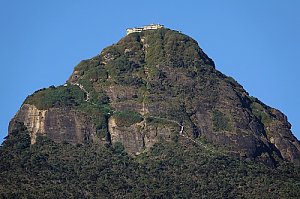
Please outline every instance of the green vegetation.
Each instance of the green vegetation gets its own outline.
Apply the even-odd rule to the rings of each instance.
[[[129,69],[130,71],[130,64],[128,60],[125,56],[121,56],[111,61],[107,64],[107,68],[109,68],[109,75],[114,79],[118,77],[123,72],[124,72]]]
[[[232,128],[230,124],[230,120],[229,119],[225,114],[218,110],[214,110],[213,113],[213,126],[215,131],[220,131],[224,130],[228,131],[232,130]]]
[[[75,68],[75,70],[80,71],[82,71],[82,73],[79,73],[79,75],[83,75],[84,72],[90,70],[88,69],[93,68],[100,65],[100,58],[101,57],[97,56],[87,60],[82,60]]]
[[[115,115],[113,115],[116,120],[116,124],[119,126],[124,126],[128,127],[132,125],[133,124],[143,121],[143,116],[138,113],[134,111],[118,111],[113,114]]]
[[[54,107],[64,107],[77,106],[84,102],[85,98],[85,94],[78,86],[68,85],[66,86],[60,86],[56,87],[52,86],[47,89],[44,89],[37,91],[33,94],[27,97],[27,98],[24,103],[32,104],[36,106],[39,109],[46,109]]]
[[[108,129],[107,122],[109,113],[111,112],[111,108],[107,105],[96,105],[88,103],[85,103],[81,105],[78,108],[78,110],[88,114],[92,119],[97,131],[98,135],[102,138],[106,137],[106,136]]]
[[[163,43],[164,32],[167,31],[164,29],[160,29],[160,30],[152,32],[145,32],[146,41],[145,41],[148,45],[147,52],[145,55],[145,62],[146,62],[148,67],[154,67],[158,64],[164,64],[164,59],[165,55]]]
[[[174,126],[178,128],[178,124],[174,122],[164,118],[151,117],[147,117],[146,119],[146,123],[149,123],[150,125],[157,126]]]
[[[69,85],[65,86],[61,86],[57,87],[51,86],[50,88],[41,90],[36,92],[32,95],[27,98],[24,103],[33,104],[39,109],[45,109],[57,107],[71,107],[80,112],[87,113],[92,119],[97,131],[98,135],[102,138],[106,137],[107,131],[107,120],[109,113],[113,111],[108,104],[109,100],[107,96],[104,92],[92,92],[90,101],[88,102],[84,99],[86,99],[85,93],[77,86],[73,85]]]
[[[110,146],[100,146],[96,144],[86,145],[75,145],[54,143],[46,137],[38,137],[36,144],[30,145],[28,132],[21,123],[6,139],[0,149],[0,198],[252,198],[287,198],[291,199],[300,197],[300,168],[289,164],[282,164],[275,168],[270,168],[254,162],[247,162],[222,155],[209,153],[197,145],[189,144],[183,139],[178,139],[174,142],[162,142],[154,145],[151,150],[133,158],[126,153],[122,144],[116,143]]]
[[[196,41],[189,37],[185,35],[178,32],[163,28],[155,31],[150,31],[142,32],[140,35],[146,37],[145,41],[149,46],[145,55],[145,60],[148,66],[154,67],[158,64],[171,66],[176,68],[179,67],[188,67],[201,64],[208,63],[213,64],[206,55],[202,52],[198,45]]]
[[[144,82],[138,77],[134,77],[130,74],[135,73],[137,73],[139,71],[140,65],[134,63],[128,60],[128,58],[124,55],[121,56],[109,62],[106,66],[108,69],[108,74],[113,82],[118,83],[125,85],[131,85],[138,86]]]
[[[260,103],[256,102],[252,102],[251,106],[252,112],[261,122],[265,125],[271,122],[272,120],[272,119],[268,113],[267,112],[267,111]]]

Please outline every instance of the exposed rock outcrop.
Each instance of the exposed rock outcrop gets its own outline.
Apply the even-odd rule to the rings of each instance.
[[[153,144],[159,141],[159,139],[169,140],[175,135],[179,132],[179,126],[171,122],[167,123],[164,125],[160,125],[153,123],[148,123],[144,121],[127,126],[118,126],[116,122],[114,117],[111,117],[108,122],[109,126],[109,131],[111,138],[112,143],[121,142],[128,151],[133,154],[138,154],[145,150],[146,150],[153,146]]]
[[[81,143],[85,143],[92,142],[95,138],[96,130],[93,123],[88,115],[68,108],[51,108],[47,110],[41,110],[37,109],[34,105],[23,104],[21,108],[11,122],[9,127],[10,131],[14,128],[15,121],[22,121],[28,129],[30,133],[31,139],[31,143],[34,144],[38,135],[47,135],[53,140],[57,142],[66,142],[74,144]]]

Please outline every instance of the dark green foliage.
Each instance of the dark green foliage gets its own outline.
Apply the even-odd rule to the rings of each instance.
[[[228,118],[225,114],[218,110],[214,110],[213,113],[213,126],[215,131],[220,131],[225,130],[230,131],[231,129],[230,122]]]
[[[126,71],[126,68],[130,68],[129,63],[126,57],[122,56],[115,59],[108,63],[108,73],[111,77],[113,80],[117,81],[120,74],[122,72]]]
[[[113,144],[111,149],[112,149],[113,152],[117,154],[123,155],[127,155],[125,151],[125,149],[123,145],[121,144],[123,143],[117,142]]]
[[[271,122],[272,120],[271,116],[270,115],[267,111],[267,109],[263,107],[263,105],[258,102],[255,101],[251,103],[251,108],[254,115],[265,125]]]
[[[83,71],[78,75],[83,75],[84,71],[88,71],[91,68],[93,68],[100,65],[100,58],[101,57],[97,56],[87,60],[82,60],[75,68],[75,70],[79,71]]]
[[[137,72],[140,67],[140,65],[136,64],[133,62],[128,60],[128,58],[124,55],[121,56],[109,62],[106,67],[108,68],[108,74],[110,77],[112,82],[113,80],[115,84],[116,83],[119,83],[125,85],[133,85],[138,86],[143,82],[140,78],[136,77],[133,77],[132,74],[133,72]]]
[[[98,76],[97,78],[98,82],[103,83],[107,80],[108,76],[108,73],[106,69],[104,68],[98,68],[97,72]]]
[[[96,129],[100,137],[102,138],[106,136],[107,128],[107,120],[108,116],[111,111],[111,108],[107,105],[105,104],[101,105],[97,105],[89,103],[82,103],[78,108],[78,110],[88,114],[92,119],[96,127]]]
[[[80,76],[82,78],[79,78],[78,83],[80,83],[84,87],[86,91],[90,92],[94,90],[93,87],[93,82],[98,82],[96,81],[104,82],[107,78],[107,72],[100,63],[101,59],[99,55],[88,60],[84,60],[79,63],[75,68],[76,74],[76,76]]]
[[[147,48],[147,52],[145,55],[145,60],[148,66],[156,66],[157,64],[164,65],[168,65],[174,67],[188,67],[201,64],[208,63],[214,66],[213,62],[202,52],[198,45],[196,41],[189,37],[185,35],[178,32],[163,28],[156,31],[150,31],[142,32],[141,35],[146,37],[146,43],[149,44],[149,48]]]
[[[6,139],[3,144],[3,146],[16,151],[22,152],[22,150],[28,148],[30,145],[30,138],[29,133],[23,123],[19,122],[16,122],[15,125],[15,129],[13,129],[11,133],[4,139]]]
[[[123,50],[124,49],[117,45],[113,45],[104,49],[103,50],[101,53],[103,55],[105,55],[105,59],[108,60],[113,59],[120,56],[122,54]]]
[[[0,147],[0,173],[4,173],[11,170],[18,170],[23,168],[23,165],[25,161],[27,161],[28,150],[30,147],[30,138],[29,133],[23,123],[17,122],[16,121],[15,128],[16,129],[13,129],[12,133],[8,135],[3,143],[3,146]]]
[[[140,65],[134,62],[129,60],[129,59],[126,55],[122,55],[108,62],[108,64],[104,66],[107,70],[107,73],[110,79],[111,84],[112,83],[116,83],[126,85],[131,85],[138,86],[143,83],[142,79],[139,77],[134,77],[133,78],[132,73],[137,73],[140,69]]]
[[[177,127],[178,127],[178,124],[171,121],[167,119],[159,118],[151,117],[147,117],[146,119],[146,123],[149,123],[150,125],[157,126],[168,126],[173,125]]]
[[[87,145],[79,145],[61,144],[55,143],[46,137],[38,137],[36,144],[29,146],[28,132],[21,123],[12,136],[8,136],[0,150],[0,198],[252,198],[300,198],[300,168],[287,164],[282,164],[277,168],[269,168],[263,165],[251,162],[246,162],[225,156],[207,152],[197,145],[192,144],[181,138],[176,143],[170,142],[163,142],[155,144],[151,150],[134,158],[127,155],[121,143],[116,143],[111,146]],[[26,143],[24,147],[12,147]]]
[[[49,88],[40,90],[29,96],[27,98],[24,103],[31,104],[35,105],[38,109],[46,109],[54,107],[64,107],[77,106],[82,103],[83,103],[85,99],[85,95],[83,91],[77,86],[69,85],[65,86],[51,87]]]
[[[133,124],[140,122],[144,119],[143,118],[139,113],[132,111],[119,111],[114,113],[114,117],[118,126],[127,126],[127,127],[132,125]]]
[[[164,64],[164,60],[165,54],[163,46],[163,38],[165,30],[161,29],[163,30],[156,31],[151,33],[147,35],[147,32],[145,32],[147,40],[146,42],[149,46],[148,50],[147,48],[147,52],[145,55],[145,60],[148,66],[154,67],[158,64]]]

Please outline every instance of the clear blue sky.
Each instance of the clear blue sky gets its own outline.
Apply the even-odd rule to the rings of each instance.
[[[192,37],[199,42],[200,46],[215,62],[218,70],[236,79],[251,95],[256,97],[268,105],[279,109],[287,115],[292,126],[294,135],[300,139],[300,109],[299,104],[300,94],[299,90],[300,82],[300,0],[254,0],[250,1],[234,0],[200,0],[164,1],[160,0],[142,1],[130,1],[62,0],[41,1],[37,0],[20,1],[10,0],[0,0],[0,65],[1,69],[0,86],[1,91],[0,104],[0,143],[7,134],[8,123],[20,107],[26,96],[41,88],[63,84],[69,77],[74,67],[80,60],[89,58],[99,53],[103,48],[116,42],[125,35],[125,29],[129,27],[140,26],[152,23],[160,23],[172,29],[179,30]]]

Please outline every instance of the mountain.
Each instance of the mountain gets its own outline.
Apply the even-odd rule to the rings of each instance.
[[[117,43],[102,50],[100,54],[90,59],[82,61],[77,65],[65,85],[38,90],[27,98],[9,124],[9,134],[0,150],[1,170],[0,192],[2,197],[11,197],[11,190],[18,188],[20,176],[24,185],[16,196],[26,195],[26,190],[31,190],[31,197],[43,197],[47,193],[49,197],[119,198],[123,197],[130,198],[171,198],[175,197],[200,198],[252,197],[265,198],[297,198],[299,187],[300,144],[290,130],[291,126],[284,114],[249,95],[234,79],[223,74],[217,70],[213,61],[204,53],[195,40],[179,32],[162,27],[155,30],[145,30],[128,34]]]
[[[148,149],[161,138],[168,140],[175,134],[185,135],[187,139],[209,142],[225,151],[242,157],[272,162],[277,158],[300,164],[300,143],[292,134],[286,116],[276,109],[269,107],[247,93],[233,78],[226,76],[214,68],[214,63],[201,49],[195,40],[183,34],[164,28],[156,30],[151,30],[130,34],[120,40],[117,44],[107,47],[98,55],[90,59],[80,62],[75,68],[66,85],[39,90],[27,98],[11,123],[9,129],[13,129],[15,121],[24,122],[31,134],[31,142],[35,143],[36,135],[46,135],[56,142],[83,143],[93,142],[108,143],[121,142],[130,154],[138,154]]]

